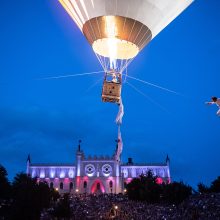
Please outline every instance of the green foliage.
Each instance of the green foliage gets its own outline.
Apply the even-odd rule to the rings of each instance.
[[[60,195],[58,191],[57,191],[53,188],[51,189],[50,190],[50,197],[51,201],[56,202],[60,197]]]
[[[0,166],[0,220],[2,215],[3,216],[6,218],[8,217],[10,210],[10,202],[11,190],[11,186],[8,180],[7,176],[7,172],[5,168],[1,165]]]
[[[219,193],[220,191],[220,176],[218,176],[217,179],[214,180],[211,184],[210,191],[215,193]]]
[[[192,194],[192,188],[188,185],[187,185],[182,182],[175,182],[168,184],[164,184],[163,187],[163,196],[162,196],[164,201],[170,203],[178,204],[180,203],[187,198]]]
[[[1,164],[0,166],[0,200],[8,199],[10,196],[10,184],[8,180],[7,175],[8,175],[6,170]]]
[[[142,201],[146,201],[150,203],[165,202],[178,204],[180,203],[185,199],[189,197],[192,193],[192,189],[190,186],[186,185],[182,182],[174,182],[170,184],[160,184],[162,185],[157,184],[157,176],[154,176],[152,172],[148,171],[146,175],[141,175],[140,178],[136,178],[131,181],[127,186],[127,192],[129,199],[134,200]]]
[[[141,178],[134,178],[127,186],[127,191],[129,199],[134,200],[146,201],[152,203],[158,202],[160,198],[161,188],[161,186],[156,183],[156,181],[157,177],[153,175],[154,174],[150,171],[148,171],[146,175],[143,174],[139,177]]]
[[[70,203],[69,194],[67,193],[63,195],[63,197],[59,199],[59,201],[56,205],[53,212],[51,213],[52,215],[53,216],[59,219],[64,218],[70,218],[71,214]]]
[[[210,188],[203,184],[204,183],[200,183],[196,186],[198,187],[198,192],[201,193],[209,193],[210,192]]]
[[[12,193],[13,191],[12,200],[13,198],[11,217],[13,219],[39,219],[40,215],[40,207],[38,203],[38,192],[37,188],[38,188],[36,179],[32,179],[32,178],[23,173],[18,173],[15,177],[12,184]]]
[[[42,209],[45,208],[49,208],[50,206],[51,196],[50,191],[51,191],[49,187],[48,186],[47,182],[39,182],[37,192],[38,190],[38,200],[40,204],[40,208]]]
[[[210,187],[208,187],[201,183],[198,184],[198,192],[203,193],[219,193],[220,191],[220,176],[219,176],[212,182]]]
[[[140,196],[141,197],[142,186],[141,182],[139,178],[134,178],[127,186],[127,190],[128,198],[132,200],[141,200]]]
[[[27,219],[31,219],[35,220],[40,218],[40,214],[43,208],[48,208],[50,205],[50,190],[47,184],[47,183],[42,182],[38,184],[37,179],[33,179],[29,176],[23,173],[21,173],[16,175],[13,181],[12,186],[12,196],[13,202],[11,208],[11,218],[14,219],[21,219],[25,220]]]

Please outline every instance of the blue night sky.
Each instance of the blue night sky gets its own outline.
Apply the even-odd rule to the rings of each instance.
[[[11,0],[1,2],[0,11],[0,137],[0,163],[6,167],[11,179],[17,172],[25,171],[27,154],[31,154],[32,162],[74,162],[78,140],[82,139],[82,148],[87,155],[112,155],[117,135],[117,127],[114,122],[118,109],[117,105],[101,102],[101,81],[92,88],[88,89],[102,77],[102,73],[94,75],[50,80],[36,80],[40,78],[61,75],[82,73],[102,70],[100,65],[89,44],[68,15],[56,0]],[[124,145],[122,159],[125,163],[128,157],[133,157],[134,162],[164,162],[167,153],[171,159],[171,175],[174,180],[181,180],[194,186],[201,181],[208,184],[220,174],[220,118],[216,117],[217,106],[206,106],[204,102],[210,100],[210,96],[220,96],[219,86],[220,78],[220,0],[203,0],[196,1],[154,39],[136,58],[130,65],[128,69],[128,74],[179,92],[180,96],[152,87],[130,79],[127,80],[164,108],[159,107],[124,83],[122,95],[125,108],[125,114],[123,119],[122,134]]]

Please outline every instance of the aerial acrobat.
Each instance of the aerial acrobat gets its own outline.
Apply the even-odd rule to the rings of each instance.
[[[212,101],[208,102],[206,102],[206,104],[211,105],[216,104],[218,108],[218,110],[216,114],[218,115],[216,116],[220,116],[220,98],[214,97],[211,98]]]

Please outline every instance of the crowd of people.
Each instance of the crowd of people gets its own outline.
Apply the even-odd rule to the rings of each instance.
[[[89,219],[103,219],[139,220],[144,220],[151,219],[155,220],[182,219],[205,219],[220,220],[220,193],[213,193],[211,194],[199,194],[193,195],[188,199],[179,205],[159,203],[160,204],[149,204],[145,202],[141,202],[129,200],[126,195],[118,194],[120,195],[110,195],[106,194],[98,195],[84,195],[72,197],[69,198],[70,212],[71,214],[70,219],[78,220]],[[53,208],[44,212],[41,217],[42,220],[51,219],[51,215],[56,207],[56,204]]]

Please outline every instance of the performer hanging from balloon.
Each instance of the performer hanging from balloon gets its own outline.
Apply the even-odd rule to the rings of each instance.
[[[124,107],[122,101],[122,99],[120,99],[119,107],[119,111],[116,118],[116,123],[118,126],[118,138],[117,143],[118,141],[117,145],[116,160],[119,161],[120,161],[120,156],[122,152],[123,146],[122,138],[121,136],[120,125],[122,124],[122,120],[124,113]]]
[[[219,116],[220,116],[220,98],[214,97],[210,98],[213,100],[210,102],[206,102],[206,104],[211,105],[216,104],[218,107],[219,108],[216,114]]]
[[[91,46],[101,65],[105,73],[102,92],[102,101],[104,102],[119,103],[121,94],[121,76],[128,66],[148,43],[153,39],[171,22],[189,6],[194,0],[116,0],[59,0],[59,1],[81,31]],[[106,82],[106,78],[110,75],[113,69],[114,74],[111,82]]]

